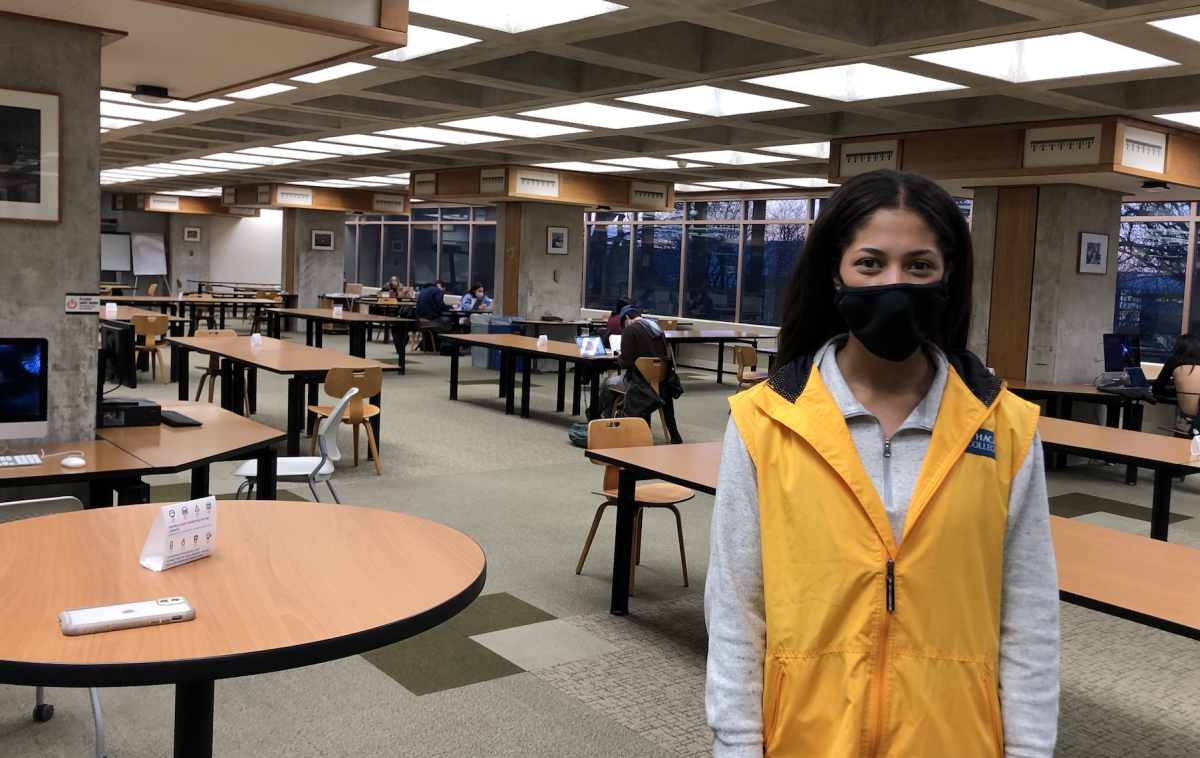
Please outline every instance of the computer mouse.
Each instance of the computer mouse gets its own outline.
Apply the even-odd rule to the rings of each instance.
[[[76,456],[68,456],[62,460],[61,465],[70,468],[80,468],[85,466],[86,462],[84,458]]]

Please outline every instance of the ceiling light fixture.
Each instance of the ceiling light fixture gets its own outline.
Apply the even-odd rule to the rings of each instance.
[[[408,185],[410,180],[406,177],[402,178],[397,177],[379,176],[364,176],[360,177],[351,177],[348,181],[363,182],[369,182],[381,185]]]
[[[1195,111],[1191,112],[1187,112],[1164,114],[1159,114],[1154,117],[1175,122],[1195,127],[1200,127],[1200,111]]]
[[[100,126],[104,129],[120,129],[139,125],[144,122],[134,120],[113,118],[101,116],[100,121]]]
[[[725,150],[688,153],[672,155],[674,158],[729,165],[750,165],[766,163],[785,162],[793,160],[791,157],[773,156],[740,151]]]
[[[386,151],[380,149],[350,145],[328,143],[308,140],[289,143],[284,143],[274,146],[280,148],[302,150],[328,153],[333,155],[348,156],[356,156],[386,153]]]
[[[793,187],[814,188],[835,188],[840,185],[830,184],[825,178],[817,177],[800,177],[783,179],[769,178],[769,182]]]
[[[676,183],[673,188],[677,192],[717,192],[718,188],[700,185],[684,184]]]
[[[173,161],[172,164],[186,166],[190,166],[202,168],[212,168],[224,170],[244,170],[254,167],[250,164],[229,162],[225,161],[216,161],[200,159],[181,159],[183,160]]]
[[[487,116],[441,123],[443,126],[502,134],[510,136],[534,139],[586,132],[590,130],[500,116]]]
[[[376,134],[388,136],[420,140],[449,145],[468,145],[509,140],[505,137],[477,134],[430,127],[406,127],[375,132]]]
[[[248,164],[251,166],[274,166],[283,165],[295,162],[297,160],[292,159],[235,153],[220,153],[203,156],[203,158],[208,160],[225,161]]]
[[[289,78],[293,80],[313,84],[317,84],[353,75],[375,69],[375,66],[353,62],[348,62]]]
[[[322,142],[378,148],[385,150],[410,150],[433,149],[443,147],[443,145],[371,135],[362,135],[356,134],[322,138]]]
[[[743,191],[756,190],[779,190],[784,188],[777,185],[767,184],[759,182],[749,181],[734,180],[732,181],[724,181],[704,182],[703,185],[723,189]]]
[[[317,153],[309,151],[290,150],[273,147],[255,147],[236,151],[240,154],[290,159],[295,160],[321,160],[335,157],[328,153]]]
[[[374,58],[400,62],[435,53],[466,46],[480,42],[479,39],[428,28],[411,25],[408,28],[408,42],[407,46],[375,55]]]
[[[721,117],[807,107],[805,104],[704,85],[674,90],[617,98],[618,100],[642,105],[715,117]]]
[[[535,110],[519,113],[524,116],[609,129],[625,129],[684,122],[687,119],[589,102]]]
[[[168,119],[182,115],[182,112],[165,109],[121,104],[101,100],[100,105],[100,115],[116,118],[131,119],[142,121],[156,121]]]
[[[500,2],[493,0],[409,0],[409,12],[440,18],[508,33],[517,33],[592,17],[625,9],[626,6],[600,0],[507,0]]]
[[[749,79],[745,82],[818,97],[846,102],[895,97],[924,93],[961,89],[965,86],[866,63],[856,63]]]
[[[1144,192],[1151,193],[1160,193],[1168,191],[1170,187],[1166,182],[1154,180],[1147,180],[1142,183],[1141,188]]]
[[[142,103],[153,106],[160,106],[188,112],[201,111],[233,104],[229,101],[213,98],[206,99],[198,102],[191,102],[183,100],[169,100],[161,104],[137,100],[134,95],[128,93],[106,90],[101,90],[100,95],[101,100],[107,100],[113,102],[129,104],[137,104]]]
[[[294,90],[297,87],[276,83],[270,83],[244,90],[228,93],[228,96],[239,99],[250,100]]]
[[[689,162],[685,160],[669,159],[642,156],[638,157],[607,159],[602,159],[597,162],[602,163],[633,167],[639,169],[654,169],[667,170],[708,167],[706,164]]]
[[[563,162],[543,163],[533,164],[535,167],[592,173],[610,173],[625,172],[634,170],[633,168],[608,165],[602,165],[590,163],[574,161]]]
[[[819,143],[814,143],[761,147],[757,149],[767,152],[776,153],[801,157],[808,157],[820,159],[828,159],[830,154],[830,142],[821,142]]]
[[[146,103],[162,105],[171,102],[172,98],[170,98],[167,88],[157,86],[140,84],[135,86],[135,92],[132,96],[135,100]]]
[[[1081,32],[1070,33],[976,46],[912,56],[919,60],[1015,83],[1067,78],[1178,65],[1172,61]]]

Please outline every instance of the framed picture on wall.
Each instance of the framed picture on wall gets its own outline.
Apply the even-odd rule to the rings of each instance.
[[[318,251],[330,251],[334,250],[334,231],[327,231],[313,230],[311,240],[311,249]]]
[[[201,229],[198,227],[183,227],[183,237],[185,242],[200,242],[201,238]]]
[[[60,98],[58,94],[0,88],[0,219],[20,221],[58,223],[60,219],[59,163],[60,159]]]
[[[1107,273],[1107,265],[1109,242],[1109,235],[1089,233],[1083,232],[1080,236],[1080,246],[1077,272],[1083,274],[1098,274],[1102,275]]]
[[[547,252],[549,254],[568,255],[568,237],[569,229],[566,227],[548,227]]]

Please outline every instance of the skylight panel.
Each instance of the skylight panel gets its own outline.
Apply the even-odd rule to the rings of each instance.
[[[408,28],[408,42],[407,46],[375,55],[374,58],[400,62],[435,53],[466,46],[480,42],[479,39],[428,28],[411,25]]]
[[[686,119],[596,103],[587,102],[576,104],[522,112],[522,116],[552,120],[601,128],[618,129],[636,128],[682,122]]]
[[[197,102],[192,102],[181,100],[171,100],[166,103],[150,103],[137,100],[129,93],[101,90],[100,95],[101,100],[105,100],[132,105],[165,108],[191,112],[201,111],[232,104],[230,101],[215,98],[211,98]]]
[[[440,125],[451,127],[487,132],[531,139],[535,139],[568,134],[588,132],[590,130],[500,116],[488,116],[447,122]]]
[[[509,140],[505,137],[479,134],[423,126],[421,127],[409,127],[393,129],[376,132],[375,134],[454,145],[468,145]]]
[[[100,126],[104,129],[120,129],[139,125],[144,122],[125,119],[120,119],[102,116],[100,119]]]
[[[592,17],[625,9],[625,6],[603,0],[505,0],[501,3],[494,0],[409,0],[409,12],[440,18],[508,33],[518,33]]]
[[[553,169],[595,173],[612,173],[632,171],[632,168],[573,161],[559,162],[534,164],[536,167]]]
[[[128,105],[101,100],[100,105],[100,115],[109,117],[127,119],[135,119],[141,121],[159,121],[183,115],[182,112],[160,108],[154,108]]]
[[[1163,119],[1195,127],[1200,127],[1200,111],[1195,111],[1191,112],[1185,112],[1166,114],[1159,114],[1154,117]]]
[[[637,157],[606,159],[602,159],[597,162],[631,167],[641,169],[660,169],[673,170],[678,169],[707,167],[706,164],[690,162],[685,160],[657,158],[641,156]]]
[[[442,147],[442,145],[371,135],[345,135],[333,137],[322,138],[321,142],[377,148],[385,150],[411,150],[432,149]]]
[[[687,160],[730,165],[750,165],[766,163],[786,162],[794,159],[787,157],[765,155],[740,151],[724,150],[688,153],[675,155],[671,157]]]
[[[895,97],[924,93],[963,89],[961,85],[866,63],[858,63],[847,65],[830,67],[762,77],[746,80],[751,83],[818,97],[846,102]]]
[[[706,186],[700,185],[684,184],[676,183],[673,188],[677,192],[714,192],[719,190],[715,187]]]
[[[813,143],[786,145],[756,148],[768,152],[803,157],[808,157],[822,159],[828,159],[830,155],[830,142],[820,142],[818,143]]]
[[[276,83],[271,83],[236,92],[228,93],[229,97],[247,100],[256,99],[297,89],[293,86]]]
[[[666,109],[716,117],[721,117],[807,107],[805,104],[704,85],[662,92],[616,98],[621,101]]]
[[[348,62],[289,78],[293,80],[313,84],[321,83],[338,79],[375,69],[377,67],[366,64],[354,62]]]
[[[203,156],[204,159],[248,164],[247,167],[260,166],[275,166],[289,164],[297,161],[290,159],[246,154],[232,153],[220,153]]]
[[[1175,62],[1081,32],[1075,32],[964,48],[914,56],[919,60],[1016,83],[1076,77],[1175,65]]]
[[[284,149],[273,147],[255,147],[237,151],[238,153],[246,155],[254,155],[268,157],[284,158],[294,160],[320,160],[335,157],[328,153],[317,153],[309,151],[304,151]]]
[[[826,179],[818,177],[803,177],[799,178],[788,178],[782,179],[770,178],[770,182],[794,187],[813,188],[835,188],[839,185],[829,183]]]
[[[190,175],[195,174],[218,173],[223,172],[225,169],[208,168],[193,166],[181,166],[170,163],[156,163],[145,166],[146,169],[156,169],[164,171],[173,172],[178,175],[185,174]]]
[[[733,180],[735,181],[725,181],[705,182],[704,185],[717,188],[742,191],[753,190],[778,190],[783,188],[780,186],[751,181]]]
[[[409,185],[409,180],[406,175],[404,178],[387,176],[364,176],[362,177],[351,177],[348,181],[363,182],[370,182],[382,185]]]
[[[1148,22],[1150,25],[1164,30],[1200,42],[1200,15],[1190,15],[1181,17]]]
[[[212,188],[208,189],[179,190],[173,191],[160,191],[155,194],[168,195],[172,195],[194,197],[199,197],[220,196],[222,192],[221,188]]]
[[[303,150],[328,153],[333,155],[350,156],[357,156],[383,153],[387,151],[374,148],[314,141],[299,141],[275,145],[280,148]]]
[[[222,161],[217,161],[201,159],[183,159],[171,162],[174,164],[188,166],[194,166],[202,168],[216,168],[226,170],[244,170],[254,167],[250,164]]]

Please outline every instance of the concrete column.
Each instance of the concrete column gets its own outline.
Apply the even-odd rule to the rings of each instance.
[[[298,294],[298,308],[316,308],[320,295],[341,291],[344,274],[344,247],[346,214],[342,212],[300,209],[286,209],[284,213],[283,231],[284,239],[283,274],[282,282],[285,290]],[[333,232],[334,250],[312,250],[312,234],[314,230]]]
[[[99,142],[100,35],[96,32],[8,17],[0,25],[0,86],[60,94],[60,223],[32,223],[0,220],[0,257],[5,275],[0,276],[0,323],[6,336],[44,337],[50,342],[49,398],[49,442],[87,440],[94,438],[96,397],[97,317],[64,315],[65,292],[98,292],[100,215]]]
[[[515,204],[501,204],[498,212],[496,266],[496,290],[500,311],[507,315],[536,318],[549,314],[568,320],[578,318],[582,301],[585,233],[582,206],[534,202],[523,202]],[[552,254],[549,250],[549,231],[551,227],[566,229],[565,254]],[[513,293],[510,279],[517,276],[517,304],[505,302],[506,293]],[[512,228],[518,221],[520,227]]]
[[[169,278],[172,292],[177,294],[176,280],[182,282],[182,289],[195,289],[198,285],[193,280],[211,279],[211,249],[214,231],[213,226],[214,216],[183,214],[162,214],[169,216],[170,234],[168,241],[169,259]],[[200,228],[200,240],[196,242],[185,241],[184,228]]]

